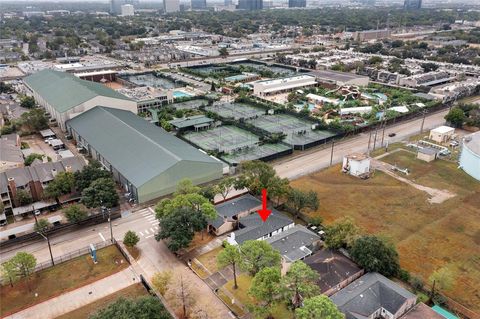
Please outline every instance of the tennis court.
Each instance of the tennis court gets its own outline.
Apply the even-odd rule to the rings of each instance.
[[[312,124],[314,123],[286,114],[276,114],[274,115],[265,115],[246,121],[249,123],[257,127],[265,130],[271,133],[282,133],[286,134],[285,143],[296,146],[304,146],[308,144],[317,143],[335,135],[334,133],[327,131],[312,130]]]
[[[203,105],[207,105],[208,101],[203,99],[198,99],[194,100],[190,100],[188,101],[171,104],[171,106],[175,108],[177,110],[181,110],[198,109],[203,103]]]
[[[282,152],[291,151],[291,147],[287,145],[277,143],[279,144],[270,144],[258,145],[248,148],[242,149],[220,157],[231,164],[237,164],[243,161],[253,160],[266,158]]]
[[[221,126],[209,130],[187,133],[183,137],[189,141],[197,145],[201,148],[208,151],[218,150],[220,152],[230,153],[236,150],[245,149],[255,146],[259,140],[258,136],[249,132],[234,126]]]
[[[241,103],[221,102],[216,102],[212,106],[206,107],[206,110],[216,113],[220,116],[226,118],[232,118],[236,120],[243,119],[250,119],[258,117],[264,115],[266,111],[265,110]]]

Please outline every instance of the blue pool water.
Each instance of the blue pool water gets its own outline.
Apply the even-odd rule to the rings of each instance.
[[[176,98],[189,97],[193,96],[191,95],[181,91],[174,91],[173,93],[173,97]]]

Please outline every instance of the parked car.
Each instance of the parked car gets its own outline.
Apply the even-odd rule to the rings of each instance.
[[[388,136],[391,137],[395,137],[396,135],[396,133],[389,133]]]
[[[450,142],[450,146],[453,147],[455,147],[459,145],[459,142],[454,140]]]
[[[34,212],[35,216],[39,216],[41,214],[40,210],[36,209]]]

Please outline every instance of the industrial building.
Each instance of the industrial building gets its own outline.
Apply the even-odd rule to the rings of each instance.
[[[448,141],[453,138],[455,130],[454,128],[447,126],[440,126],[436,128],[431,130],[429,134],[429,139],[430,139],[438,143],[444,143]]]
[[[82,114],[67,122],[67,129],[76,141],[78,146],[84,148],[92,158],[98,160],[108,171],[112,172],[114,178],[122,187],[131,199],[139,203],[143,203],[174,192],[179,181],[186,178],[190,179],[195,185],[206,183],[222,177],[223,166],[220,161],[209,156],[160,128],[129,111],[106,107],[98,106]]]
[[[365,76],[357,75],[353,73],[345,72],[341,72],[329,70],[317,70],[309,73],[314,76],[319,83],[335,85],[336,86],[352,85],[361,86],[368,86],[369,82],[369,78]]]
[[[33,96],[38,104],[44,108],[58,124],[62,130],[65,130],[65,122],[98,105],[105,105],[109,107],[121,109],[137,113],[137,103],[129,98],[99,83],[83,80],[69,73],[56,71],[45,69],[29,76],[24,79],[24,83],[28,94]]]
[[[261,97],[275,94],[288,92],[296,89],[314,86],[318,84],[317,83],[314,76],[308,75],[300,75],[296,76],[276,79],[271,80],[259,81],[253,83],[254,95]]]
[[[134,6],[130,4],[126,4],[121,6],[121,15],[124,16],[134,16]]]
[[[460,167],[468,174],[479,181],[480,181],[480,131],[475,133],[471,134],[464,137],[462,143],[462,149],[460,157]]]

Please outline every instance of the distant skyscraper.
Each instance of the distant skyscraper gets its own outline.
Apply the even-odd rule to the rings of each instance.
[[[134,16],[134,6],[130,4],[126,4],[121,6],[121,15],[124,16]]]
[[[110,0],[110,13],[113,15],[121,15],[122,13],[122,6],[126,4],[136,5],[138,4],[138,0]]]
[[[180,5],[179,0],[163,0],[163,7],[164,13],[178,12],[180,9]]]
[[[289,0],[288,2],[289,8],[302,7],[306,7],[306,0]]]
[[[250,10],[262,10],[263,8],[263,0],[239,0],[239,2],[237,8],[237,9]]]
[[[224,0],[224,6],[228,6],[232,5],[232,0]]]
[[[198,9],[206,9],[207,5],[206,0],[191,0],[191,7],[193,10]]]
[[[410,10],[413,9],[421,9],[422,5],[422,0],[404,0],[404,9]]]

